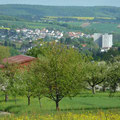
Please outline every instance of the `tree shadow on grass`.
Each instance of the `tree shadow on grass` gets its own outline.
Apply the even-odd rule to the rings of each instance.
[[[7,107],[3,110],[4,109],[0,109],[0,111],[6,112],[10,112],[11,114],[11,109],[17,108],[18,109],[13,112],[16,114],[20,112],[20,108],[24,107],[21,105],[12,105]]]
[[[85,111],[96,111],[96,112],[100,110],[106,111],[111,110],[120,110],[120,106],[118,107],[98,107],[84,108],[80,107],[82,108],[68,108],[60,109],[61,112],[75,112],[82,111],[80,112]],[[56,109],[52,109],[51,112],[56,112]]]
[[[62,112],[69,111],[69,112],[76,111],[82,111],[80,110],[88,111],[92,111],[105,110],[113,110],[120,109],[120,107],[94,107],[92,108],[72,108],[62,109],[59,111],[64,111]]]
[[[15,102],[15,100],[13,99],[9,99],[8,102]],[[4,101],[6,100],[0,100],[0,104],[2,102],[8,103]],[[16,102],[20,101],[20,99],[16,99]]]

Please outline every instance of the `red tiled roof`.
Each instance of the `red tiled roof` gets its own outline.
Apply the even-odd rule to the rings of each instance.
[[[87,45],[86,44],[82,44],[82,47],[86,47]]]
[[[15,56],[3,59],[2,63],[3,61],[3,64],[7,63],[10,64],[18,63],[16,64],[21,64],[35,60],[36,58],[30,56],[22,55],[19,55]],[[0,68],[3,68],[4,66],[5,65],[1,65],[0,64]]]

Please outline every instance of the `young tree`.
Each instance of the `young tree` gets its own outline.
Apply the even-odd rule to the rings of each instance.
[[[23,95],[27,96],[28,101],[28,105],[32,104],[31,103],[31,97],[33,94],[33,78],[34,80],[33,73],[31,71],[32,68],[29,66],[25,67],[24,69],[20,69],[18,75],[17,76],[19,83],[18,81],[19,89],[18,87],[19,91],[19,94],[23,96],[25,96]]]
[[[33,92],[33,97],[37,97],[39,101],[40,107],[42,106],[41,101],[41,99],[45,96],[46,90],[43,86],[43,80],[41,74],[38,72],[40,72],[39,69],[38,62],[36,59],[36,63],[35,61],[32,65],[31,73],[32,71],[33,80],[32,81],[33,89],[32,94]]]
[[[36,84],[41,84],[41,86],[44,90],[45,91],[44,95],[49,98],[56,102],[56,110],[59,110],[59,102],[65,97],[69,97],[77,95],[82,87],[82,76],[84,59],[77,50],[70,48],[69,49],[63,45],[54,43],[52,44],[47,45],[49,46],[44,46],[43,50],[44,56],[40,56],[38,59],[38,61],[35,68],[35,71],[37,71],[37,77]],[[38,85],[38,89],[40,88]]]
[[[1,89],[5,94],[5,102],[9,101],[8,100],[8,93],[13,93],[14,89],[15,91],[14,83],[16,82],[15,75],[17,70],[15,69],[17,69],[17,65],[9,65],[9,64],[5,66],[4,69],[1,70],[1,78],[3,82],[1,83],[2,87],[2,89]]]
[[[120,56],[115,56],[117,57],[113,57],[110,62],[111,62],[109,65],[109,71],[106,79],[110,89],[110,93],[115,93],[118,86],[119,86],[120,82]]]
[[[95,94],[96,90],[95,89],[96,85],[98,85],[102,83],[104,81],[105,81],[107,69],[108,69],[106,65],[102,64],[98,64],[98,62],[89,62],[88,65],[87,63],[85,67],[86,71],[85,69],[86,73],[85,76],[85,80],[92,89],[92,93]]]
[[[8,58],[10,55],[9,48],[8,47],[0,46],[0,65],[2,65],[6,66],[6,62],[5,64],[3,61],[4,58]],[[1,67],[0,70],[1,68],[0,73],[0,77],[1,81],[0,82],[0,86],[2,86],[1,90],[5,89],[5,87],[6,87],[8,83],[8,79],[9,78],[5,77],[5,75]],[[5,92],[5,100],[6,102],[8,97],[6,93]],[[5,86],[3,86],[4,84]],[[6,83],[6,84],[5,85],[5,83]]]

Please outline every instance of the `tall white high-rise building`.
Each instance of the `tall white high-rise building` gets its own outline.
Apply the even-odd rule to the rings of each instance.
[[[94,42],[98,44],[99,47],[102,47],[102,34],[100,33],[94,33],[93,39],[94,37]]]
[[[93,37],[94,38],[94,42],[96,42],[100,48],[105,49],[103,48],[107,49],[106,48],[110,49],[112,47],[113,43],[113,35],[111,34],[105,33],[107,34],[95,33]]]
[[[107,34],[102,35],[102,48],[111,48],[113,44],[113,35],[110,35],[106,33]]]

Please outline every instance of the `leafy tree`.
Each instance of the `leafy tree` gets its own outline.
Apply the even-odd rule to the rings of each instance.
[[[110,91],[110,93],[115,93],[118,86],[119,86],[120,82],[120,64],[118,63],[114,63],[116,64],[111,65],[111,67],[107,76],[107,81],[109,85]]]
[[[36,83],[42,84],[42,88],[43,88],[45,92],[45,96],[55,101],[56,105],[56,109],[59,110],[59,102],[65,97],[69,97],[77,95],[82,87],[82,75],[83,69],[82,69],[84,61],[84,60],[78,51],[74,50],[75,49],[69,48],[69,49],[63,45],[52,43],[54,44],[49,44],[49,46],[44,46],[43,49],[44,56],[40,56],[38,60],[37,66],[35,68],[39,77],[37,77]]]
[[[120,56],[116,56],[116,57],[111,58],[109,66],[109,71],[107,77],[107,81],[110,89],[110,93],[115,93],[118,86],[119,86],[120,82]]]
[[[19,89],[18,87],[19,91],[19,95],[25,96],[23,95],[27,96],[28,101],[28,105],[32,104],[31,103],[31,97],[33,94],[33,88],[36,87],[32,85],[35,84],[33,82],[34,76],[32,72],[32,67],[31,66],[27,66],[27,67],[20,69],[18,75],[17,74],[19,82],[18,83]]]
[[[3,59],[6,58],[10,56],[10,53],[9,53],[9,48],[3,46],[0,46],[0,64],[4,64],[6,66],[6,63],[3,63]],[[2,68],[0,68],[1,70],[0,70],[0,79],[2,79],[0,81],[1,90],[2,90],[2,88],[4,89],[8,82],[8,78],[5,77],[5,72],[3,72]],[[7,98],[7,94],[5,94],[6,97],[5,98],[7,100],[6,98]],[[6,82],[6,84],[4,84]],[[3,84],[5,85],[3,86]],[[3,74],[4,73],[4,74]],[[3,87],[4,87],[4,88]]]
[[[8,42],[6,40],[4,43],[4,46],[8,46]]]
[[[92,92],[94,95],[96,90],[95,89],[96,85],[98,85],[102,83],[105,79],[107,70],[107,66],[102,63],[101,64],[96,62],[89,62],[88,65],[87,63],[85,67],[86,71],[85,69],[86,72],[85,77],[86,75],[85,80],[92,89]]]
[[[5,102],[9,101],[8,100],[8,94],[11,93],[13,94],[15,92],[15,88],[14,84],[16,81],[15,77],[17,66],[15,65],[11,65],[7,64],[4,68],[5,69],[1,70],[1,75],[2,83],[1,81],[2,88],[0,89],[4,92],[5,96]]]
[[[33,89],[32,88],[33,92],[32,90],[33,97],[37,97],[39,101],[40,107],[42,106],[41,101],[41,99],[45,96],[46,92],[45,86],[43,89],[43,80],[41,75],[43,75],[38,72],[40,72],[39,67],[39,63],[37,60],[35,64],[34,62],[32,65],[33,66],[31,70],[33,79],[32,81],[32,85]]]

